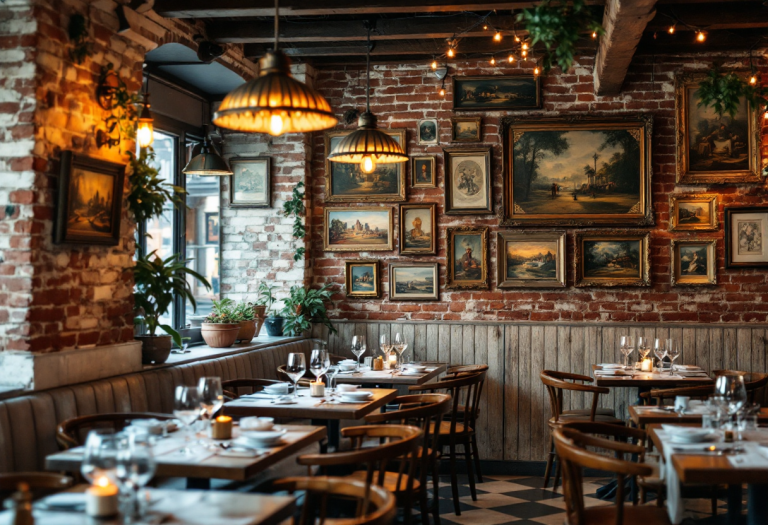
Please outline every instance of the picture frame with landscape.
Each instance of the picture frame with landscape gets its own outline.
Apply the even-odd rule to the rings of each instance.
[[[650,286],[650,233],[645,230],[618,230],[576,231],[575,236],[574,263],[575,287],[582,287]]]
[[[479,116],[475,117],[457,117],[451,118],[451,138],[452,142],[481,142],[482,124],[482,118]]]
[[[62,151],[58,184],[58,197],[54,230],[54,243],[97,245],[119,245],[122,218],[125,169],[124,165],[75,154],[70,151]]]
[[[675,77],[676,143],[676,183],[681,184],[714,184],[757,183],[762,182],[761,172],[762,166],[760,153],[761,137],[760,113],[743,97],[734,116],[728,114],[718,115],[711,106],[699,105],[698,84],[706,77],[706,73],[685,73]]]
[[[255,208],[271,207],[271,157],[237,157],[230,159],[229,163],[233,174],[230,178],[229,186],[230,192],[230,207]]]
[[[412,157],[411,178],[411,188],[437,188],[435,165],[436,167],[435,156],[418,156]]]
[[[490,76],[453,76],[453,110],[514,110],[537,109],[542,107],[541,86],[540,76],[532,75],[494,75]]]
[[[327,158],[334,146],[354,130],[334,130],[325,132],[324,136],[325,144],[325,176],[326,180],[325,191],[325,202],[401,202],[406,200],[405,162],[378,164],[373,172],[369,174],[362,173],[359,164],[332,162]],[[388,134],[406,150],[406,129],[379,129],[384,133]]]
[[[718,195],[714,194],[671,194],[669,208],[670,231],[717,231],[719,226],[718,219]]]
[[[733,206],[724,208],[725,230],[725,268],[768,268],[768,207],[740,206]]]
[[[651,187],[651,136],[653,117],[649,115],[622,117],[521,118],[509,117],[502,119],[504,154],[503,186],[504,190],[502,226],[540,225],[565,226],[588,226],[614,224],[643,226],[654,224]]]
[[[486,146],[481,148],[444,148],[445,192],[445,204],[444,213],[448,215],[489,214],[493,213],[492,204],[491,161],[491,148]]]
[[[379,298],[381,293],[380,284],[379,261],[370,259],[357,259],[353,260],[345,260],[345,272],[346,292],[347,298]]]
[[[325,207],[323,226],[324,251],[346,251],[350,252],[373,251],[393,251],[393,209],[389,206],[380,206],[376,207]]]
[[[399,251],[401,255],[436,255],[437,237],[436,203],[423,203],[401,204],[399,219]]]
[[[688,285],[717,285],[717,274],[716,270],[717,256],[717,239],[671,239],[672,268],[671,275],[671,286]]]
[[[446,230],[447,247],[446,251],[447,257],[447,277],[446,288],[455,290],[470,289],[489,289],[488,262],[489,227],[453,227]]]
[[[439,282],[438,263],[389,263],[389,301],[437,301],[439,296]]]
[[[566,287],[566,231],[520,231],[508,232],[497,232],[496,254],[497,266],[497,288],[529,288]]]
[[[437,119],[433,118],[428,118],[426,119],[421,119],[417,122],[418,138],[418,145],[435,145],[439,143],[439,127]]]

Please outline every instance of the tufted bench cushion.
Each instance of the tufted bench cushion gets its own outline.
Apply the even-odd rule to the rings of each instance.
[[[0,401],[0,473],[18,471],[43,471],[46,456],[58,451],[55,434],[58,423],[69,418],[85,415],[114,412],[148,412],[171,413],[173,409],[174,390],[177,385],[194,385],[202,376],[218,376],[225,380],[241,378],[256,378],[277,379],[276,366],[286,362],[288,354],[294,352],[310,353],[311,345],[309,340],[302,340],[187,364],[162,368],[44,391]]]

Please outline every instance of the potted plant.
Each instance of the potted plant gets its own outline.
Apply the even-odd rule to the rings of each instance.
[[[258,293],[259,297],[256,302],[257,305],[265,306],[265,313],[266,317],[264,323],[268,336],[281,336],[283,333],[283,327],[284,319],[279,315],[269,315],[276,301],[273,291],[278,288],[275,286],[269,286],[262,282],[259,286]]]
[[[255,318],[253,306],[251,303],[239,302],[232,307],[232,314],[234,318],[238,323],[240,327],[237,337],[237,342],[250,342],[254,337],[257,331],[257,319]]]
[[[206,317],[201,326],[201,334],[206,344],[213,348],[224,348],[232,346],[237,339],[240,329],[240,325],[234,311],[233,306],[234,302],[230,299],[226,298],[219,301],[213,301],[213,305],[211,313]]]
[[[170,326],[161,322],[160,318],[168,313],[176,293],[186,300],[196,309],[196,302],[187,277],[191,276],[200,281],[208,290],[212,287],[202,275],[187,267],[187,260],[180,259],[177,254],[162,260],[154,251],[143,257],[139,257],[133,269],[135,288],[134,295],[136,308],[143,311],[143,321],[146,327],[147,334],[135,336],[137,340],[142,341],[142,363],[147,364],[157,364],[164,363],[170,354],[172,341],[182,348],[182,339],[180,334]],[[162,329],[167,335],[157,335],[157,328]]]
[[[311,330],[312,322],[318,322],[329,328],[332,334],[337,332],[327,315],[325,304],[331,300],[330,284],[327,284],[318,289],[308,289],[298,285],[291,288],[289,297],[284,302],[283,315],[285,319],[283,331],[286,335],[302,335]]]

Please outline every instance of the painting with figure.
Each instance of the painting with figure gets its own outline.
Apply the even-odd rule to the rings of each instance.
[[[420,300],[437,299],[437,264],[416,264],[394,263],[390,265],[390,300]]]
[[[423,119],[418,122],[418,139],[419,144],[438,144],[438,128],[436,119]]]
[[[403,215],[404,219],[405,232],[404,239],[404,248],[415,250],[430,250],[433,244],[434,226],[432,223],[432,210],[425,208],[413,207],[405,210]]]
[[[482,278],[484,263],[482,255],[482,236],[477,234],[457,234],[454,238],[453,246],[454,278],[457,281],[471,281],[478,280]]]
[[[680,251],[680,271],[682,276],[700,276],[707,275],[708,263],[707,247],[704,245],[681,245],[679,249]]]
[[[524,241],[507,241],[505,246],[506,252],[506,278],[511,279],[557,279],[557,255],[558,245],[557,241]]]
[[[393,236],[392,227],[392,209],[388,207],[380,208],[324,208],[324,249],[332,251],[345,251],[366,250],[379,251],[392,249]]]
[[[417,187],[435,187],[435,161],[434,157],[413,157],[412,172],[412,186]]]
[[[541,106],[540,87],[540,82],[538,78],[532,75],[528,76],[507,76],[496,75],[483,77],[466,77],[454,76],[454,109],[462,110],[523,109],[533,109]]]
[[[488,175],[485,170],[486,160],[483,156],[466,156],[451,158],[450,166],[451,208],[456,209],[474,209],[486,207],[488,199],[487,180]]]
[[[641,241],[584,240],[584,278],[641,278]]]
[[[737,231],[738,235],[737,242],[737,253],[740,255],[759,255],[763,253],[763,240],[762,223],[758,220],[737,220]]]
[[[351,291],[354,292],[373,292],[375,288],[374,277],[376,276],[372,265],[355,265],[351,267],[351,284],[352,282]]]

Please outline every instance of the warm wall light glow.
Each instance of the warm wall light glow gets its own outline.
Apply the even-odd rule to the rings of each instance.
[[[534,69],[533,74],[535,75],[539,75],[540,71],[539,67],[537,65]]]
[[[676,30],[676,26],[674,25],[673,25],[668,28],[668,33],[670,34],[674,34]]]
[[[438,65],[436,61],[433,61],[431,64],[431,68],[434,70],[436,70]]]
[[[439,94],[441,97],[445,96],[445,92],[446,93],[444,88],[441,88],[439,92]]]
[[[139,122],[136,134],[136,137],[139,147],[146,148],[152,145],[154,140],[153,123],[151,122]]]
[[[455,56],[455,52],[454,52],[453,48],[449,48],[447,52],[447,55],[449,58],[453,58]]]
[[[495,57],[492,57],[490,61],[491,66],[492,65],[495,65],[496,63]]]
[[[755,85],[757,82],[757,77],[754,75],[752,75],[749,80],[750,85]]]
[[[488,26],[487,25],[483,25],[483,29],[486,30],[488,29]]]
[[[272,115],[270,118],[269,130],[269,134],[274,136],[278,136],[283,133],[284,124],[283,119],[281,115]]]
[[[360,164],[360,168],[363,173],[369,174],[374,172],[376,168],[376,163],[371,155],[367,155],[363,157],[363,158]]]
[[[514,57],[513,55],[509,55],[508,60],[509,63],[513,63],[514,61]]]
[[[701,43],[705,42],[706,38],[706,34],[702,31],[697,31],[696,34],[696,40],[700,43]]]
[[[499,42],[502,40],[502,36],[500,32],[496,32],[494,36],[494,41]]]
[[[595,39],[597,38],[597,33],[595,30],[592,34],[592,38]]]

